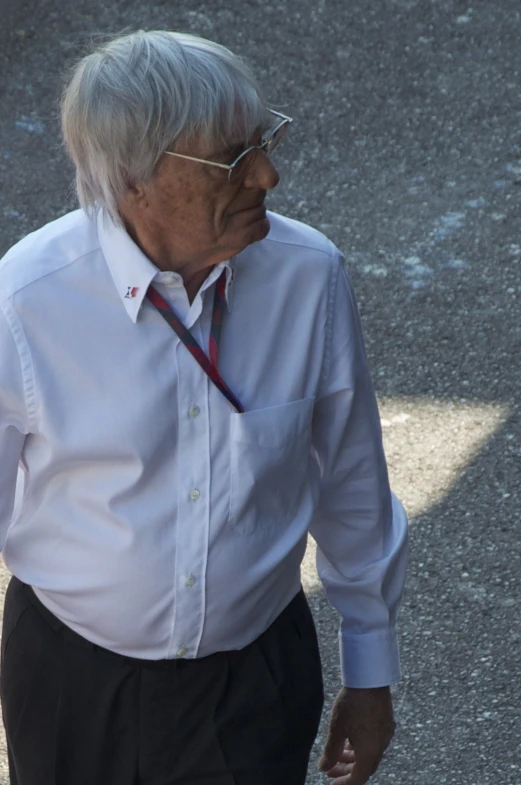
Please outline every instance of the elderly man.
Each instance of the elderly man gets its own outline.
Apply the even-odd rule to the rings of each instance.
[[[317,542],[318,570],[330,600],[341,616],[340,646],[343,684],[335,701],[321,767],[337,785],[362,785],[375,770],[395,728],[388,685],[400,677],[395,628],[406,563],[406,516],[389,488],[378,415],[354,297],[339,251],[315,229],[266,211],[265,196],[280,179],[270,157],[292,120],[268,108],[247,65],[223,47],[200,38],[168,32],[138,32],[109,42],[79,62],[63,97],[63,134],[75,167],[81,208],[31,234],[10,250],[0,266],[0,517],[4,560],[13,574],[5,603],[1,689],[12,785],[302,785],[323,705],[321,670],[315,630],[299,580],[308,531]],[[12,518],[17,467],[24,473],[23,501]]]

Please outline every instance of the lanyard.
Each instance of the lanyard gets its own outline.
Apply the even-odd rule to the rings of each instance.
[[[209,359],[191,333],[184,325],[161,295],[152,286],[148,288],[147,297],[167,322],[213,383],[235,408],[239,413],[243,413],[244,409],[220,375],[218,368],[218,351],[225,301],[226,271],[223,270],[215,286],[214,302],[209,344]]]

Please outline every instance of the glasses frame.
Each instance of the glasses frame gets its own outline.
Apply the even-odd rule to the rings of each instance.
[[[260,145],[253,145],[247,148],[230,164],[226,164],[209,160],[169,151],[165,151],[165,154],[175,157],[200,163],[220,168],[228,172],[228,182],[230,182],[233,172],[244,158],[253,150],[262,150],[269,156],[282,140],[284,137],[288,127],[293,122],[292,118],[274,110],[268,110],[270,114],[280,119],[280,121],[271,132],[269,138],[264,140]],[[278,139],[275,144],[272,143],[279,133]]]

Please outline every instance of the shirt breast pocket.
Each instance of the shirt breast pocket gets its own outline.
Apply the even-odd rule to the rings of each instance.
[[[231,457],[230,524],[236,533],[243,535],[250,534],[272,526],[281,526],[290,521],[297,511],[305,488],[311,444],[311,427],[314,399],[308,398],[277,406],[231,415],[230,435]]]

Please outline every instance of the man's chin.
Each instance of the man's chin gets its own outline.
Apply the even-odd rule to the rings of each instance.
[[[241,253],[248,246],[261,241],[269,234],[270,228],[270,222],[265,211],[261,215],[260,210],[258,216],[255,220],[249,222],[239,230],[234,231],[235,241],[232,246],[236,249],[234,255]]]
[[[257,242],[265,238],[268,234],[270,230],[270,223],[269,219],[265,213],[259,220],[254,223],[251,227],[252,233],[256,237],[250,242]]]

